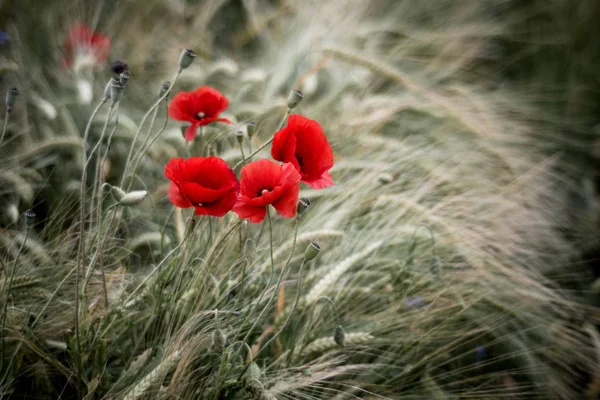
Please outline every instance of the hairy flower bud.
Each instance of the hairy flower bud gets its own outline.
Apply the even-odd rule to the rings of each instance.
[[[334,336],[334,340],[336,344],[337,344],[341,347],[344,347],[346,335],[344,330],[342,326],[338,325],[335,330]]]
[[[321,249],[319,245],[315,243],[310,243],[307,247],[304,254],[304,260],[309,261],[315,258],[319,253]]]
[[[112,186],[110,187],[111,193],[112,195],[117,202],[120,202],[126,194],[127,193],[120,188],[121,187]]]
[[[189,49],[184,49],[181,54],[179,61],[179,66],[180,70],[183,70],[189,67],[192,63],[197,55],[193,50]]]
[[[247,133],[250,139],[251,138],[252,138],[255,133],[256,129],[256,123],[251,121],[247,123]]]
[[[242,144],[244,136],[244,135],[243,131],[240,130],[236,132],[236,138],[239,144]]]
[[[307,198],[300,198],[297,207],[297,213],[298,217],[302,216],[307,210],[310,207],[311,203],[309,199]]]
[[[7,111],[11,111],[16,102],[19,92],[17,88],[13,87],[7,91],[5,101],[6,101]]]
[[[161,98],[166,94],[169,89],[171,85],[171,83],[170,81],[167,81],[163,82],[160,89],[159,96]]]
[[[225,347],[226,341],[226,337],[224,333],[219,329],[215,329],[212,333],[212,347],[215,349],[221,349]]]
[[[288,108],[291,110],[295,108],[302,100],[303,99],[303,95],[301,91],[299,90],[293,90],[289,96],[287,102]]]
[[[133,191],[125,194],[118,203],[119,205],[126,206],[134,206],[142,202],[147,196],[148,192],[144,190],[139,190],[141,191]]]

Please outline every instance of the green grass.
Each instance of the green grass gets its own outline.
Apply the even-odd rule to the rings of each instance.
[[[22,90],[0,149],[0,232],[3,341],[0,394],[14,398],[85,398],[330,399],[362,398],[421,399],[581,398],[590,377],[597,379],[597,309],[582,302],[591,282],[589,272],[573,263],[594,233],[594,193],[583,189],[590,179],[591,161],[582,157],[594,137],[588,123],[572,124],[573,118],[590,114],[564,115],[568,96],[558,90],[568,83],[526,69],[541,62],[507,57],[549,33],[526,25],[533,18],[567,21],[560,11],[566,2],[519,7],[515,2],[400,1],[396,2],[171,2],[158,0],[101,6],[32,1],[20,2],[13,16],[0,4],[0,13],[13,40],[0,60],[3,85]],[[285,112],[285,99],[292,88],[301,88],[306,96],[296,112],[321,123],[335,151],[334,186],[317,192],[303,185],[301,195],[313,203],[299,222],[294,243],[295,221],[273,216],[273,227],[240,223],[235,213],[220,219],[203,218],[188,232],[190,210],[172,212],[163,170],[168,159],[189,154],[218,154],[233,165],[241,159],[234,133],[249,119],[258,123],[253,150],[270,138]],[[106,191],[100,212],[94,204],[98,159],[93,157],[88,168],[84,257],[78,262],[82,135],[110,75],[104,66],[84,71],[78,76],[59,68],[60,50],[70,22],[95,23],[114,40],[111,58],[129,62],[133,76],[118,106],[118,125],[104,106],[90,124],[89,149],[114,128],[110,149],[102,143],[98,154],[107,154],[103,179],[112,185],[149,192],[148,198],[136,207],[113,207],[114,199]],[[226,116],[236,123],[209,127],[204,138],[187,149],[178,123],[167,120],[165,100],[142,128],[133,154],[140,160],[135,177],[121,185],[125,161],[142,117],[157,98],[163,80],[172,80],[181,48],[193,47],[200,55],[175,83],[174,92],[209,84],[232,100]],[[322,247],[319,257],[300,268],[305,247],[313,241]],[[92,84],[93,102],[82,102],[80,79]],[[30,228],[21,214],[31,207],[38,214]],[[289,265],[280,290],[274,283],[289,258]],[[345,332],[344,348],[333,337],[340,324]],[[76,286],[80,286],[78,324],[74,324]],[[156,140],[144,154],[138,144],[156,136]],[[573,53],[561,47],[563,63]],[[299,305],[291,312],[300,283]],[[568,24],[555,34],[571,32]],[[23,12],[35,4],[38,13]],[[276,339],[264,346],[283,327]]]

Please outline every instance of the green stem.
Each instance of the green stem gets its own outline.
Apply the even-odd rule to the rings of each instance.
[[[274,135],[273,137],[268,140],[268,141],[264,143],[256,150],[250,154],[247,158],[247,160],[250,160],[257,154],[266,147],[273,142],[274,138]],[[285,115],[279,124],[277,130],[276,128],[276,132],[282,129],[283,125],[287,119],[288,115],[290,114],[291,110],[288,109]],[[238,163],[232,168],[234,171],[241,165],[245,163],[245,160],[243,160]]]
[[[11,111],[7,110],[3,128],[2,133],[0,137],[0,144],[1,144],[5,135],[7,128],[10,112]]]
[[[165,92],[151,107],[146,113],[143,117],[137,130],[132,143],[126,162],[121,183],[121,187],[123,186],[126,175],[127,177],[127,172],[132,154],[135,142],[141,131],[145,122],[148,117],[160,104],[169,94],[180,75],[183,70],[179,69],[174,78],[170,86]]]

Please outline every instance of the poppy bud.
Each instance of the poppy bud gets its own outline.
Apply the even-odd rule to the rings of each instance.
[[[193,50],[189,49],[184,49],[180,56],[179,63],[180,71],[185,69],[189,67],[192,63],[197,55]]]
[[[13,106],[16,102],[19,92],[17,88],[13,87],[14,88],[9,89],[6,94],[6,101],[7,111],[11,111]]]
[[[121,60],[117,60],[113,62],[112,62],[110,66],[110,69],[114,74],[119,75],[123,73],[124,72],[128,71],[128,64],[120,61]]]
[[[32,227],[33,224],[35,219],[36,215],[33,211],[34,210],[29,209],[24,212],[24,216],[26,217],[26,222],[28,227]]]
[[[310,206],[311,204],[310,200],[307,198],[300,198],[297,207],[297,214],[299,217],[303,215]]]
[[[256,128],[256,123],[251,121],[252,122],[248,122],[247,127],[247,133],[250,139],[251,138],[252,138],[255,132]]]
[[[127,86],[127,84],[131,76],[129,72],[127,70],[125,71],[124,71],[120,74],[119,79],[120,83],[124,86],[123,87]]]
[[[309,261],[315,258],[319,253],[321,249],[319,245],[315,243],[310,243],[307,247],[304,254],[304,260]]]
[[[111,186],[111,193],[114,198],[117,202],[120,202],[126,194],[127,193],[120,188],[115,186]]]
[[[111,105],[115,105],[119,100],[122,93],[124,89],[124,85],[119,81],[117,80],[113,80],[113,82],[111,86],[111,101],[112,99]]]
[[[171,85],[171,82],[169,81],[165,81],[161,86],[160,92],[159,93],[159,97],[162,98],[169,89]]]
[[[252,381],[252,380],[259,381],[259,380],[261,376],[261,371],[260,367],[255,363],[257,362],[252,361],[248,367],[248,368],[244,375],[247,382]]]
[[[243,131],[239,130],[236,134],[236,138],[239,144],[242,144],[244,136],[244,135]]]
[[[226,341],[226,337],[224,333],[219,329],[215,329],[212,333],[212,347],[215,349],[220,349],[224,348]]]
[[[295,108],[302,100],[303,99],[303,95],[301,91],[299,90],[293,90],[289,96],[287,102],[288,108],[291,110]]]
[[[110,99],[111,97],[111,93],[113,82],[116,81],[112,78],[111,78],[106,85],[104,91],[104,95],[103,100],[106,101]]]
[[[141,191],[133,191],[125,194],[121,199],[118,204],[124,206],[134,206],[140,203],[146,198],[148,193],[144,190],[139,190]]]
[[[335,330],[334,336],[334,340],[336,344],[337,344],[341,347],[344,347],[346,335],[344,330],[342,326],[338,325]]]

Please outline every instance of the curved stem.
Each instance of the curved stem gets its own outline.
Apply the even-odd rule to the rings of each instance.
[[[283,324],[277,332],[261,347],[255,355],[257,358],[261,351],[268,347],[268,345],[274,341],[281,333],[285,328],[289,322],[298,304],[301,292],[302,284],[302,274],[303,268],[306,262],[306,259],[303,259],[299,270],[297,290],[296,297],[293,305],[286,319]]]
[[[1,144],[5,135],[7,128],[10,112],[11,111],[7,110],[3,128],[2,133],[0,137],[0,144]]]
[[[274,135],[273,137],[268,140],[268,141],[264,143],[247,157],[245,161],[244,159],[236,164],[232,169],[235,171],[240,165],[244,164],[246,160],[250,160],[263,149],[273,142],[274,138]],[[287,119],[291,111],[291,110],[288,109],[285,115],[279,124],[276,130],[276,132],[282,129],[283,125]]]
[[[183,70],[179,69],[169,87],[165,92],[151,107],[146,113],[143,117],[137,130],[131,147],[127,158],[125,167],[123,171],[123,175],[121,183],[121,186],[123,186],[126,175],[127,177],[127,172],[132,154],[135,142],[141,131],[145,122],[148,117],[164,99],[166,99],[180,75]]]
[[[332,308],[334,312],[334,316],[336,320],[336,324],[339,325],[341,325],[341,321],[339,317],[339,314],[337,308],[335,304],[331,298],[327,296],[321,296],[316,300],[315,304],[321,300],[325,300],[328,301]]]

